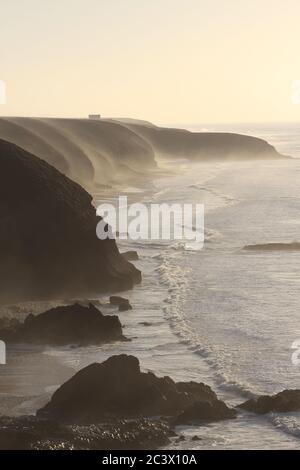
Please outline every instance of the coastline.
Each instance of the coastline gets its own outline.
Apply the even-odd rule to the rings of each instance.
[[[124,327],[124,334],[132,341],[125,343],[112,343],[105,345],[81,348],[46,348],[42,353],[46,361],[39,365],[40,350],[36,349],[33,353],[34,359],[27,366],[30,371],[43,370],[49,363],[53,368],[53,378],[39,387],[44,390],[36,396],[27,390],[28,395],[23,402],[21,396],[25,389],[18,391],[19,395],[12,399],[8,405],[12,410],[17,403],[17,414],[33,413],[47,402],[51,394],[77,371],[94,361],[100,362],[115,354],[132,354],[140,359],[142,370],[150,370],[159,376],[167,375],[176,380],[188,380],[203,381],[214,389],[220,398],[226,400],[232,406],[239,404],[245,396],[236,390],[222,387],[216,378],[213,362],[209,360],[205,351],[199,351],[199,343],[194,344],[183,333],[185,328],[184,319],[169,310],[173,307],[177,308],[182,299],[182,292],[189,290],[184,270],[179,270],[177,279],[174,265],[186,255],[181,246],[156,243],[127,243],[119,240],[118,247],[121,252],[137,250],[140,258],[134,265],[143,272],[142,284],[135,286],[133,290],[122,292],[129,300],[134,309],[129,312],[117,312]],[[253,433],[268,433],[269,444],[264,441],[261,446],[293,448],[297,445],[297,437],[282,432],[275,420],[251,416],[243,412],[236,420],[194,427],[185,426],[178,428],[180,435],[186,438],[181,443],[174,437],[169,448],[195,448],[199,449],[214,448],[246,448],[248,441],[259,446],[253,439]],[[219,162],[212,164],[200,164],[196,182],[185,173],[186,163],[183,159],[172,177],[166,178],[163,174],[146,188],[129,188],[120,190],[120,195],[128,194],[130,202],[160,202],[168,199],[173,200],[168,191],[175,188],[178,200],[184,201],[184,195],[186,190],[198,200],[199,196],[204,199],[209,210],[231,207],[235,202],[230,194],[212,189],[211,183],[225,171],[232,170],[233,162]],[[95,206],[97,200],[108,202],[115,201],[117,189],[97,190],[93,193]],[[206,249],[211,250],[213,245],[218,251],[218,231],[208,231]],[[99,295],[100,309],[104,314],[116,313],[108,304],[107,296]],[[18,314],[24,315],[32,310],[30,302],[22,314],[22,307]],[[40,311],[46,310],[51,305],[45,305],[40,305]],[[229,433],[231,441],[224,439],[224,433]],[[192,441],[196,433],[200,437],[199,441]],[[20,368],[27,361],[20,360]],[[65,301],[53,303],[62,305]],[[26,365],[23,373],[26,378]],[[23,350],[19,348],[18,354]]]

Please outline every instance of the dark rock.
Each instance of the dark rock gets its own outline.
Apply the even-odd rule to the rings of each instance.
[[[168,424],[165,421],[141,419],[126,421],[128,420],[117,420],[112,422],[93,425],[64,425],[55,421],[39,419],[33,416],[24,416],[15,418],[7,417],[0,417],[0,450],[120,450],[152,449],[167,444],[173,432]]]
[[[5,340],[13,342],[16,341],[45,344],[59,345],[66,344],[97,344],[114,340],[120,340],[124,339],[121,324],[117,316],[104,316],[94,305],[90,304],[88,308],[74,303],[74,305],[57,307],[36,316],[29,314],[23,323],[14,324],[0,330],[0,337]]]
[[[96,216],[91,196],[83,189],[47,163],[13,144],[0,140],[0,296],[0,302],[5,303],[38,298],[64,298],[65,296],[92,295],[101,291],[113,291],[131,288],[135,282],[140,282],[140,272],[120,254],[114,240],[99,240],[96,235],[96,227],[101,218]]]
[[[212,401],[198,401],[194,403],[188,407],[176,418],[175,422],[177,425],[198,423],[216,421],[235,418],[237,414],[236,410],[230,409],[223,401],[216,399]]]
[[[111,296],[110,299],[110,304],[118,306],[119,311],[124,311],[131,310],[132,308],[132,306],[130,304],[128,299],[118,296]]]
[[[125,303],[129,304],[129,300],[125,298],[118,296],[111,296],[109,300],[112,305],[116,305],[118,306]]]
[[[199,436],[195,435],[194,435],[191,440],[194,441],[198,441],[202,440]]]
[[[124,311],[132,310],[132,306],[128,303],[121,303],[119,306],[118,310],[121,312]]]
[[[128,252],[121,253],[124,258],[128,261],[132,261],[139,260],[139,257],[137,252],[135,251],[126,251]]]
[[[238,406],[240,408],[252,412],[260,414],[265,414],[271,412],[285,412],[300,411],[300,390],[295,389],[293,390],[285,390],[275,395],[271,396],[261,396],[247,401]]]
[[[147,327],[152,326],[152,323],[148,322],[140,322],[139,324]]]
[[[177,382],[176,385],[177,390],[181,393],[187,394],[188,395],[193,398],[193,402],[198,400],[203,401],[210,401],[215,400],[217,399],[217,395],[212,390],[209,386],[203,383],[199,383],[192,381],[188,382]]]
[[[87,307],[91,304],[95,305],[93,306],[101,307],[102,305],[99,299],[65,299],[64,303],[65,302],[67,304],[74,304],[74,303]]]
[[[51,400],[45,407],[38,411],[38,416],[57,419],[68,422],[77,422],[94,423],[110,417],[125,417],[176,416],[184,411],[189,406],[196,402],[205,402],[205,406],[217,402],[218,407],[214,405],[215,419],[223,419],[224,410],[219,403],[214,392],[206,385],[194,382],[186,383],[176,383],[169,377],[158,378],[151,372],[141,373],[138,359],[133,356],[120,355],[111,357],[101,364],[95,363],[81,370],[55,392]],[[220,417],[217,412],[223,413]]]
[[[243,250],[252,251],[261,251],[265,252],[274,251],[299,251],[300,249],[300,243],[298,242],[292,242],[288,243],[269,243],[261,244],[247,245],[243,247]]]

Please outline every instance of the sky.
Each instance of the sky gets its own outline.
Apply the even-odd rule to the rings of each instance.
[[[99,113],[106,117],[128,117],[145,119],[158,123],[300,121],[300,105],[292,102],[292,83],[300,78],[300,0],[167,0],[0,0],[1,25],[0,30],[0,80],[6,84],[6,104],[0,104],[0,115],[85,117],[90,113]]]

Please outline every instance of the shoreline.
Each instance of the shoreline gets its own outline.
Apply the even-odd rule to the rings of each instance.
[[[99,347],[71,349],[72,348],[51,349],[45,353],[58,364],[62,364],[70,374],[93,361],[99,362],[112,355],[120,353],[130,353],[140,358],[142,370],[152,370],[159,375],[168,375],[177,380],[186,380],[188,376],[190,380],[203,381],[213,387],[221,398],[231,399],[233,393],[226,391],[220,392],[213,380],[210,367],[203,358],[196,354],[194,349],[174,335],[174,331],[166,317],[164,310],[168,303],[170,285],[161,283],[159,271],[160,261],[156,255],[160,248],[147,245],[118,242],[118,246],[121,252],[132,249],[139,251],[140,259],[134,264],[142,270],[143,278],[142,284],[134,287],[135,289],[121,293],[130,299],[129,300],[133,307],[131,312],[118,313],[123,325],[125,323],[124,334],[133,340],[129,343],[103,345]],[[283,447],[287,445],[294,446],[297,441],[295,437],[289,437],[279,429],[276,429],[269,419],[253,417],[249,420],[242,415],[236,422],[213,424],[197,429],[197,434],[209,435],[206,442],[195,442],[191,444],[189,438],[195,435],[196,428],[187,427],[179,428],[181,433],[186,436],[186,441],[171,443],[169,448],[186,448],[187,441],[196,448],[211,448],[209,440],[213,441],[225,429],[240,433],[240,426],[256,429],[260,432],[264,429],[274,436],[277,443],[281,438]],[[149,197],[150,190],[143,192],[132,193],[132,197]],[[105,314],[113,312],[101,307],[99,309]],[[223,448],[226,444],[220,440],[218,444],[213,444]],[[145,310],[145,298],[150,300]],[[213,172],[207,181],[216,176]],[[146,321],[151,326],[143,326]],[[245,428],[245,441],[247,438],[247,432]],[[161,185],[165,184],[161,180]]]

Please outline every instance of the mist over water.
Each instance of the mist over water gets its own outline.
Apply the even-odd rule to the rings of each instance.
[[[300,369],[292,364],[292,343],[300,337],[300,316],[298,311],[300,290],[300,251],[243,251],[244,246],[253,244],[288,243],[300,241],[299,211],[300,207],[300,159],[216,162],[191,165],[183,159],[173,164],[165,163],[172,176],[157,179],[145,192],[131,191],[129,199],[146,203],[203,203],[205,207],[205,248],[200,251],[185,250],[183,244],[177,242],[119,241],[120,251],[137,249],[140,259],[136,264],[143,273],[143,283],[126,294],[133,306],[133,311],[118,314],[124,327],[124,334],[133,341],[83,348],[48,348],[42,352],[21,346],[8,353],[8,364],[0,378],[0,386],[4,399],[1,410],[2,414],[17,414],[32,413],[46,402],[57,387],[77,370],[95,361],[100,362],[113,354],[128,353],[139,357],[143,370],[153,370],[158,375],[168,375],[177,380],[202,381],[212,386],[219,396],[230,404],[235,405],[256,394],[272,394],[288,388],[299,388]],[[181,428],[187,441],[173,446],[189,448],[298,448],[300,432],[300,413],[294,413],[259,417],[242,413],[236,420],[211,424],[207,426]],[[214,131],[231,131],[251,134],[266,139],[285,155],[300,156],[300,138],[297,127],[268,125],[253,127],[213,128]],[[103,313],[115,313],[106,305],[107,299],[102,297],[100,309]],[[19,309],[18,315],[21,319],[31,310],[32,304]],[[52,372],[44,380],[39,372],[46,367]],[[49,308],[49,304],[36,307],[39,312]],[[196,443],[190,439],[196,434],[202,439]],[[102,198],[95,189],[95,201]]]

